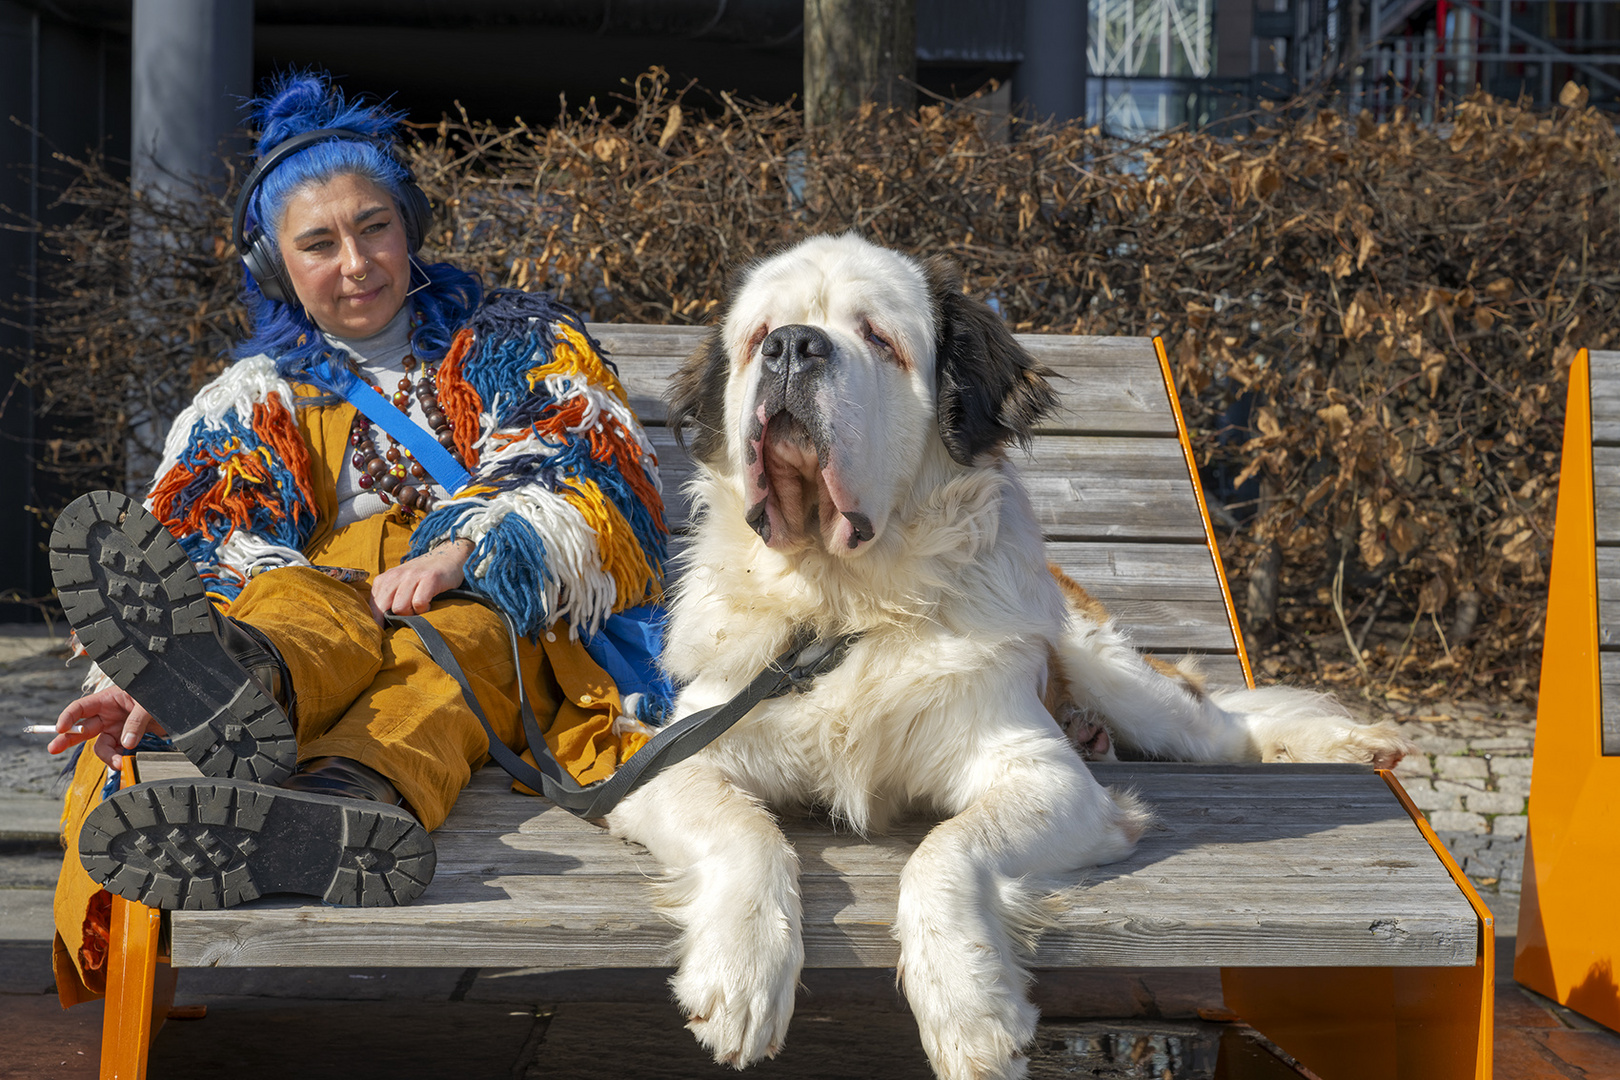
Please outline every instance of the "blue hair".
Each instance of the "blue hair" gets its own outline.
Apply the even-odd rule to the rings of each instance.
[[[323,72],[293,71],[273,77],[264,93],[246,104],[250,125],[258,131],[255,153],[259,156],[297,134],[323,128],[351,129],[363,138],[353,140],[333,139],[313,144],[289,157],[263,178],[253,199],[245,226],[258,225],[273,239],[288,197],[307,185],[323,183],[339,175],[360,175],[388,191],[398,207],[404,205],[403,191],[410,178],[406,169],[384,146],[396,137],[404,114],[375,103],[349,98]],[[242,298],[249,312],[253,332],[232,350],[236,358],[262,354],[272,356],[282,377],[315,382],[309,368],[331,349],[302,306],[265,298],[251,274],[246,274]],[[447,352],[454,332],[481,304],[483,290],[479,277],[447,263],[424,264],[413,257],[410,287],[418,320],[412,335],[412,350],[423,359],[437,359]]]

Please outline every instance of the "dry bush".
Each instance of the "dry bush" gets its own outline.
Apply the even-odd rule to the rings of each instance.
[[[1566,373],[1577,346],[1605,347],[1617,334],[1616,131],[1577,94],[1549,114],[1475,97],[1430,128],[1402,115],[1382,125],[1303,107],[1257,116],[1244,135],[1178,132],[1130,144],[1073,125],[1021,127],[1002,142],[968,109],[929,105],[910,118],[871,112],[826,139],[808,140],[797,110],[674,91],[656,71],[638,80],[611,116],[587,107],[543,128],[448,119],[422,128],[409,156],[442,214],[428,252],[482,271],[489,283],[552,289],[597,320],[705,323],[721,300],[728,274],[752,258],[813,232],[853,229],[911,253],[950,252],[1018,330],[1164,336],[1225,535],[1221,542],[1241,608],[1253,574],[1257,604],[1276,591],[1274,624],[1247,628],[1268,673],[1347,682],[1402,697],[1533,694],[1542,630]],[[154,414],[173,407],[214,364],[237,327],[223,200],[172,218],[140,296],[130,287],[127,198],[92,169],[64,196],[86,207],[78,224],[46,233],[47,244],[69,253],[29,376],[49,409],[69,408],[84,419],[87,442],[50,458],[62,469],[120,468],[130,388],[147,388]]]

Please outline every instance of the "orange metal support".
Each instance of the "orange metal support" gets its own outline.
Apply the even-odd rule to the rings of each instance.
[[[162,1014],[153,1015],[157,993],[161,922],[161,911],[116,896],[112,898],[100,1071],[101,1080],[144,1080],[151,1038]],[[135,782],[133,756],[125,756],[121,785],[126,787]]]
[[[1189,471],[1190,479],[1204,527],[1207,544],[1220,585],[1236,647],[1236,653],[1249,688],[1254,688],[1254,678],[1225,573],[1214,531],[1209,516],[1194,452],[1191,445],[1163,340],[1155,335],[1153,342],[1160,366],[1165,388],[1177,427],[1178,437]]]
[[[1601,742],[1602,701],[1598,643],[1599,621],[1589,353],[1582,349],[1571,368],[1539,696],[1528,833],[1514,972],[1517,981],[1607,1026],[1620,1030],[1620,995],[1614,966],[1620,951],[1620,919],[1616,919],[1616,897],[1620,895],[1620,757],[1603,757]]]
[[[1381,774],[1473,908],[1481,924],[1475,965],[1455,968],[1353,967],[1272,968],[1222,968],[1225,1003],[1248,1023],[1325,1080],[1491,1080],[1495,965],[1493,916],[1393,775],[1386,771]],[[1208,511],[1163,340],[1155,336],[1154,345],[1225,603],[1243,671],[1251,688],[1254,681]]]
[[[1390,771],[1379,771],[1471,905],[1480,921],[1477,957],[1473,967],[1285,968],[1223,968],[1223,992],[1228,1007],[1324,1080],[1492,1080],[1494,987],[1494,917]]]

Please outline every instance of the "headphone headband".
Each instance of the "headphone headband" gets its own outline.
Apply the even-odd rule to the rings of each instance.
[[[255,193],[266,176],[288,158],[315,143],[328,140],[339,140],[368,143],[379,148],[403,168],[406,174],[399,207],[407,235],[408,250],[413,255],[420,247],[431,219],[431,209],[426,195],[417,184],[409,168],[399,161],[387,140],[347,128],[320,128],[293,136],[275,145],[262,156],[247,176],[238,195],[233,217],[232,240],[247,270],[259,286],[261,293],[269,299],[296,304],[296,297],[279,255],[262,222],[256,223],[250,235],[244,232],[246,218]]]

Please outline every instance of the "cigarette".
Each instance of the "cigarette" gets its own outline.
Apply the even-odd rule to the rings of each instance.
[[[23,734],[42,734],[55,735],[59,733],[54,724],[28,724],[23,729]],[[83,729],[77,725],[68,729],[64,734],[84,734]]]

